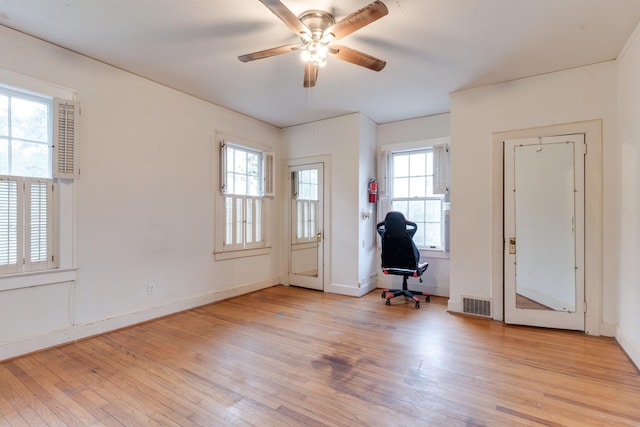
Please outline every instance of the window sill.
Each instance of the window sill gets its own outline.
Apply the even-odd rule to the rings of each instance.
[[[434,259],[449,259],[450,257],[450,253],[443,250],[420,249],[419,250],[419,251],[421,255],[421,257],[424,257]]]
[[[65,269],[54,269],[20,273],[7,274],[0,276],[0,292],[20,289],[25,288],[42,286],[75,281],[77,268],[67,268]]]
[[[271,254],[271,247],[263,247],[265,248],[248,249],[232,251],[218,251],[214,252],[214,258],[216,261],[248,257]]]

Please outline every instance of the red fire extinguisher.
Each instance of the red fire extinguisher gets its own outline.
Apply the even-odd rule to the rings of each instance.
[[[372,203],[376,203],[377,201],[377,181],[374,179],[370,179],[368,186],[369,202]]]

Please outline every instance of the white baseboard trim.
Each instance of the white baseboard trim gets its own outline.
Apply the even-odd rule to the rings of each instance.
[[[602,336],[611,337],[615,337],[617,332],[617,328],[618,328],[616,324],[606,323],[602,322],[600,325],[599,331],[599,335]]]
[[[454,301],[451,299],[448,300],[448,305],[447,310],[451,312],[454,312],[463,313],[463,306],[462,302],[456,301]]]
[[[330,293],[348,296],[358,297],[362,297],[376,288],[376,284],[375,279],[365,284],[358,284],[358,286],[350,286],[339,284],[333,283],[326,285],[324,291]]]
[[[78,340],[112,331],[197,307],[267,288],[279,283],[276,279],[244,285],[178,301],[171,302],[164,305],[142,309],[138,311],[119,315],[93,322],[73,325],[62,330],[48,331],[40,335],[23,338],[0,345],[0,361],[73,342]]]
[[[634,342],[626,332],[619,326],[617,326],[617,330],[615,336],[616,340],[632,361],[635,365],[637,369],[640,369],[640,348],[638,344]]]

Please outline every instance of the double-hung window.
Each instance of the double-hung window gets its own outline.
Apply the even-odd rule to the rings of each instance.
[[[445,251],[447,247],[447,223],[446,219],[447,206],[446,169],[446,146],[437,147],[430,147],[388,152],[386,158],[387,194],[384,213],[389,210],[402,212],[407,219],[417,224],[417,231],[413,239],[419,249]]]
[[[263,248],[267,246],[266,222],[268,215],[266,196],[273,195],[273,154],[224,140],[220,145],[220,188],[222,197],[223,213],[222,247],[218,248],[218,252],[246,250]]]
[[[54,268],[57,264],[55,251],[56,231],[56,208],[54,200],[56,185],[52,177],[53,114],[54,102],[52,98],[32,94],[0,86],[0,273],[13,273]]]

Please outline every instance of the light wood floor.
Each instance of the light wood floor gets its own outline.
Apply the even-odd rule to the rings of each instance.
[[[537,426],[640,425],[640,374],[613,339],[586,336],[580,333],[509,326],[502,323],[446,313],[446,299],[436,298],[418,308],[397,298],[387,307],[377,291],[359,299],[279,286],[236,298],[0,364],[0,425],[35,425],[64,426],[107,425],[147,426],[152,425],[365,426]]]

